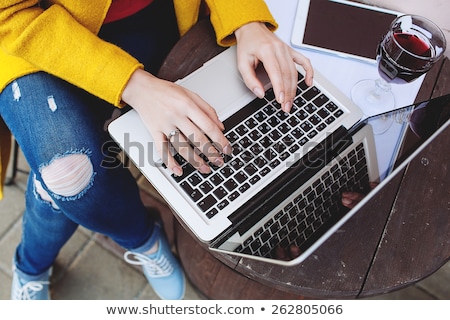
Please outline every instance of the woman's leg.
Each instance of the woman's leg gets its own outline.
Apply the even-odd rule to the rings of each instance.
[[[185,284],[183,272],[178,262],[173,256],[159,225],[155,225],[153,218],[141,202],[136,182],[128,169],[110,161],[118,149],[112,150],[111,141],[105,127],[105,122],[111,115],[113,107],[83,91],[46,73],[41,72],[18,79],[5,88],[0,97],[0,114],[17,140],[31,168],[26,209],[24,214],[22,240],[16,251],[15,262],[16,271],[13,280],[13,297],[33,296],[43,298],[48,294],[48,271],[61,248],[79,225],[108,236],[125,248],[130,249],[137,259],[137,263],[142,264],[148,280],[161,298],[178,299],[184,296]]]
[[[78,223],[96,232],[106,234],[125,248],[137,248],[148,240],[153,230],[153,221],[142,204],[135,181],[128,169],[118,166],[109,169],[102,160],[113,157],[105,146],[110,139],[103,126],[112,111],[112,107],[63,81],[44,73],[37,73],[16,80],[4,90],[0,97],[1,114],[19,143],[31,169],[29,187],[27,191],[27,207],[24,215],[23,238],[16,255],[17,265],[20,270],[29,274],[39,274],[51,266],[61,247],[73,233]]]
[[[171,254],[167,242],[140,201],[138,189],[134,179],[126,168],[111,165],[111,142],[105,128],[105,121],[112,115],[112,106],[61,80],[44,73],[38,73],[17,79],[0,93],[0,113],[17,139],[31,168],[29,187],[26,194],[27,206],[24,214],[23,235],[22,240],[16,251],[15,262],[19,272],[34,281],[47,272],[61,248],[80,224],[92,230],[107,235],[121,245],[139,254],[144,253],[157,243],[159,247],[157,252],[139,256],[139,263],[143,265],[147,278],[161,297],[178,298],[184,294],[184,278],[180,267]],[[117,44],[142,61],[148,71],[155,73],[178,37],[172,1],[156,0],[151,6],[134,16],[103,27],[100,34],[104,39]],[[160,274],[152,275],[154,263],[163,263],[171,269],[163,278]],[[160,290],[156,287],[175,290]]]

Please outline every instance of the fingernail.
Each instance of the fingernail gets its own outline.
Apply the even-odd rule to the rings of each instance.
[[[224,154],[231,155],[232,153],[232,148],[230,144],[228,144],[224,147],[223,152]]]
[[[223,166],[224,162],[222,158],[217,158],[214,160],[214,164],[219,167]]]
[[[279,97],[279,101],[277,101],[281,104],[283,104],[285,99],[285,95],[284,92],[280,92]]]
[[[211,169],[210,167],[204,164],[199,168],[199,170],[200,172],[206,174],[210,173]]]
[[[289,101],[285,103],[284,107],[284,111],[288,113],[291,111],[293,103],[292,101]]]
[[[260,90],[261,89],[257,87],[253,89],[253,92],[257,97],[262,98],[264,97],[264,93]]]
[[[181,176],[182,174],[183,173],[181,168],[177,166],[176,166],[172,168],[172,172],[177,176]]]

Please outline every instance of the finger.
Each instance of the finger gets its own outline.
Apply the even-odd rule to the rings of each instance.
[[[378,186],[379,183],[377,182],[369,182],[369,186],[371,190]]]
[[[343,197],[341,200],[343,206],[348,207],[346,208],[352,209],[354,206],[355,205],[353,200],[348,198]]]
[[[287,253],[286,250],[281,247],[277,246],[275,250],[275,254],[278,259],[287,261],[288,259],[289,258]]]
[[[349,191],[351,192],[343,192],[343,196],[352,200],[360,201],[365,195],[361,194],[362,193],[355,192]]]
[[[200,129],[192,122],[189,121],[182,124],[179,128],[184,134],[179,136],[184,139],[183,143],[188,143],[191,147],[197,148],[197,152],[203,154],[207,158],[209,162],[219,167],[223,165],[224,161],[221,155],[221,148],[216,146],[212,144],[208,137],[204,133],[204,131]],[[218,134],[223,135],[221,131],[217,129],[218,130]],[[214,128],[212,128],[209,132],[214,131]],[[176,145],[172,143],[177,150],[178,150]],[[179,147],[186,147],[186,145],[182,145],[184,146]],[[216,126],[213,127],[217,128]],[[191,159],[195,160],[194,158]]]
[[[263,85],[256,75],[256,68],[259,62],[252,58],[248,58],[243,60],[239,60],[238,68],[245,84],[258,98],[262,99],[265,94],[264,86]]]
[[[342,194],[341,203],[346,207],[350,209],[351,209],[359,203],[364,197],[364,195],[360,193],[354,192],[343,192]]]
[[[286,112],[290,112],[295,95],[298,76],[297,75],[297,70],[290,52],[289,48],[283,44],[283,47],[276,47],[274,52],[267,54],[261,58],[273,87],[277,102],[280,103],[282,110]]]
[[[199,156],[195,148],[186,137],[185,135],[180,132],[180,133],[170,138],[170,142],[173,147],[173,149],[177,152],[187,161],[195,168],[200,172],[204,174],[207,174],[211,172],[210,168],[203,159],[203,158]]]
[[[154,134],[152,133],[157,151],[161,158],[164,164],[171,170],[173,174],[177,176],[181,176],[183,172],[181,167],[179,163],[175,159],[172,154],[171,144],[168,139],[166,135],[162,133],[158,134]]]
[[[196,145],[196,147],[211,158],[213,163],[216,163],[218,155],[222,159],[219,153],[230,155],[231,153],[231,145],[223,133],[223,125],[220,121],[221,126],[218,126],[216,121],[212,120],[210,116],[206,113],[202,112],[195,108],[189,108],[188,115],[189,121],[185,121],[179,127],[189,140]],[[202,110],[209,105],[200,106]],[[203,99],[198,103],[202,103]],[[214,110],[213,114],[216,114]]]
[[[294,60],[294,62],[301,66],[304,69],[305,73],[305,81],[308,86],[310,86],[313,84],[314,70],[310,61],[308,58],[296,51],[292,49]]]
[[[301,252],[300,248],[295,245],[291,245],[289,248],[290,253],[291,257],[295,258],[299,256],[300,256]]]
[[[220,120],[215,109],[211,106],[203,99],[197,94],[193,92],[189,91],[189,94],[191,98],[202,111],[216,124],[216,126],[220,128],[220,130],[224,130],[224,126],[222,122]]]

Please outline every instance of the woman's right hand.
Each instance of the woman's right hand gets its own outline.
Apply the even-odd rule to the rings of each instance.
[[[199,156],[199,152],[206,156],[210,162],[216,166],[222,166],[224,161],[221,154],[231,154],[232,150],[231,146],[223,133],[224,127],[213,108],[205,101],[195,93],[174,83],[160,79],[141,69],[137,69],[132,75],[122,94],[122,100],[137,111],[153,138],[157,150],[166,166],[176,175],[182,175],[182,168],[170,153],[170,143],[176,151],[202,173],[207,174],[212,170],[206,161]],[[168,136],[172,132],[176,132],[175,136]]]

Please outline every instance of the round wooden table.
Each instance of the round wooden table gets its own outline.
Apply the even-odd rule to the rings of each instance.
[[[179,222],[175,222],[175,239],[179,255],[189,279],[208,299],[265,299],[332,298],[341,299],[366,297],[389,292],[406,287],[433,273],[449,260],[450,254],[449,159],[449,152],[442,152],[442,146],[450,146],[450,130],[446,130],[369,202],[308,258],[301,264],[291,267],[285,267],[211,252]],[[184,77],[224,49],[216,45],[215,36],[209,21],[202,20],[180,40],[165,61],[159,73],[160,77],[173,81]],[[450,92],[449,75],[450,63],[446,60],[428,74],[417,100]]]

